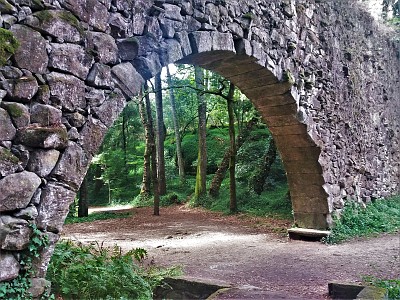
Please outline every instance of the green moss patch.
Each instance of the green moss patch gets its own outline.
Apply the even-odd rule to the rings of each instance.
[[[1,28],[0,29],[0,66],[1,66],[5,65],[8,59],[15,53],[19,46],[19,42],[18,41],[14,36],[11,31]]]

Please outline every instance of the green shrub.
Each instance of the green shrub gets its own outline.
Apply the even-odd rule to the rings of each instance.
[[[176,268],[166,269],[160,269],[153,266],[146,268],[139,263],[147,256],[146,250],[139,248],[135,249],[123,254],[120,247],[105,248],[101,245],[76,245],[69,241],[62,241],[57,244],[51,260],[47,274],[47,278],[52,282],[52,287],[55,293],[67,299],[152,299],[152,291],[158,285],[165,276],[171,276],[179,274]]]
[[[370,285],[378,287],[385,288],[388,292],[388,298],[391,299],[400,299],[400,279],[382,279],[371,276],[365,276],[363,279],[364,282]]]
[[[324,241],[331,244],[338,243],[353,237],[368,236],[384,232],[394,232],[400,229],[400,196],[398,196],[385,200],[377,200],[370,203],[365,208],[359,204],[353,201],[347,202],[340,217],[336,216],[334,217],[335,225],[330,234]]]

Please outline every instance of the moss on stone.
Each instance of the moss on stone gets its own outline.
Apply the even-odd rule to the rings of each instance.
[[[5,65],[8,59],[15,53],[19,46],[19,42],[18,41],[14,36],[11,31],[1,28],[0,29],[0,66],[1,66]]]
[[[12,153],[9,149],[2,148],[1,150],[0,148],[0,161],[6,161],[10,162],[14,164],[17,164],[19,161],[19,159],[13,154]]]
[[[71,13],[67,11],[64,11],[60,13],[59,16],[60,19],[65,21],[69,24],[74,27],[78,30],[80,34],[83,34],[83,28],[80,23],[78,19]]]
[[[0,0],[0,7],[3,8],[4,11],[11,11],[13,10],[13,6],[11,4],[4,0]]]
[[[35,16],[39,19],[40,23],[46,23],[53,19],[54,18],[52,14],[51,14],[49,10],[45,10],[35,13]]]
[[[24,113],[24,112],[17,104],[12,103],[6,106],[8,107],[6,108],[11,117],[16,118],[17,118],[21,117]]]

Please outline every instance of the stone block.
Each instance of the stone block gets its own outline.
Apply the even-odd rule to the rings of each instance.
[[[187,56],[191,54],[192,52],[189,36],[187,32],[176,32],[174,38],[180,43],[183,56]]]
[[[91,156],[86,154],[81,147],[74,142],[70,141],[67,147],[58,162],[51,175],[57,178],[61,182],[65,183],[71,187],[74,191],[78,190],[85,175],[91,159]]]
[[[229,33],[211,32],[212,47],[212,51],[229,51],[235,53],[236,53],[236,51],[233,39],[232,34]]]
[[[41,179],[34,173],[25,171],[13,174],[7,176],[0,180],[0,211],[11,211],[27,207],[33,195],[41,183]]]
[[[0,147],[0,176],[6,176],[15,173],[18,169],[20,165],[20,161],[19,160],[10,150],[3,147]]]
[[[12,217],[7,215],[2,215],[4,216],[0,216],[0,248],[3,250],[16,251],[20,251],[26,248],[30,241],[31,230],[28,226],[29,223],[26,220]]]
[[[33,14],[29,16],[25,19],[26,24],[36,30],[44,33],[58,39],[60,41],[72,43],[79,43],[82,39],[83,28],[81,26],[78,20],[71,12],[64,10],[43,10]]]
[[[85,108],[86,105],[85,100],[85,86],[83,81],[71,75],[63,74],[55,72],[52,72],[46,76],[49,84],[51,99],[53,104],[60,105],[68,111],[73,112],[79,108]]]
[[[27,26],[15,24],[11,28],[11,30],[16,38],[17,38],[20,44],[14,56],[16,64],[19,68],[26,69],[34,73],[43,74],[47,72],[48,58],[46,49],[47,43],[40,33],[34,30]]]
[[[38,149],[38,150],[32,152],[27,166],[28,170],[35,173],[41,177],[45,177],[49,175],[54,168],[58,161],[60,155],[59,151],[53,149],[47,150]]]
[[[316,213],[298,212],[294,211],[294,216],[296,227],[307,228],[326,230],[329,226],[328,221],[328,215],[323,213],[315,212]]]
[[[87,33],[87,43],[88,43],[87,47],[92,53],[95,57],[98,62],[102,64],[113,64],[117,62],[118,56],[118,48],[116,43],[114,39],[109,35],[104,33],[96,32],[91,31]]]
[[[23,104],[15,102],[1,102],[1,107],[7,110],[12,120],[12,122],[16,128],[27,127],[30,123],[30,116],[28,108]]]
[[[113,78],[115,83],[128,98],[138,95],[142,87],[144,80],[140,74],[136,70],[131,63],[123,63],[118,65],[117,65],[112,68],[112,72]]]
[[[103,64],[97,63],[95,63],[90,72],[87,78],[87,83],[92,86],[95,87],[99,88],[112,89],[113,85],[113,83],[111,73],[111,67],[108,66]]]
[[[83,21],[94,27],[97,31],[106,31],[108,25],[107,21],[109,17],[109,13],[106,7],[102,3],[97,0],[71,0],[64,2],[61,3],[67,10],[71,11]]]
[[[49,67],[64,72],[74,75],[83,80],[85,80],[94,61],[93,57],[86,49],[81,46],[73,44],[60,44],[52,43],[51,46],[52,48],[49,57]]]
[[[126,100],[121,91],[120,92],[117,88],[113,93],[109,94],[106,101],[100,106],[93,109],[95,114],[100,120],[103,123],[109,128],[113,123],[119,116],[123,110],[126,104]]]
[[[174,63],[179,60],[183,58],[183,54],[182,52],[180,43],[177,40],[173,39],[167,39],[161,44],[160,51],[160,61],[162,65],[166,65],[172,63]]]
[[[91,117],[88,120],[81,130],[80,135],[79,143],[86,153],[91,155],[95,155],[101,145],[108,128],[104,124],[98,120]]]
[[[63,149],[67,146],[68,140],[67,130],[64,125],[59,125],[55,126],[44,127],[38,126],[26,127],[18,131],[17,138],[18,143],[23,144],[27,146],[48,149]]]
[[[3,87],[7,92],[8,97],[12,100],[25,103],[30,101],[35,96],[38,91],[38,84],[34,76],[24,76],[17,79],[9,79],[3,82]]]
[[[69,206],[73,201],[76,193],[68,189],[56,182],[49,182],[46,187],[42,188],[42,191],[38,210],[37,225],[39,229],[50,232],[57,233],[61,231],[64,222],[69,210]]]
[[[118,39],[117,42],[118,55],[121,60],[124,61],[131,61],[135,59],[138,56],[140,43],[143,39],[141,37],[140,39],[134,38],[128,38],[124,39]]]
[[[13,255],[9,252],[4,251],[0,251],[0,282],[7,281],[9,281],[15,278],[19,275],[20,266],[18,262]]]
[[[50,105],[36,104],[34,104],[31,108],[31,123],[36,123],[44,127],[61,123],[62,115],[62,111]]]
[[[204,31],[197,31],[189,34],[189,38],[191,43],[192,51],[194,53],[200,53],[210,51],[212,50],[212,40],[210,32]]]

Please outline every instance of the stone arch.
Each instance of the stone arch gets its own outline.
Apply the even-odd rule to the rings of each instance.
[[[29,238],[28,223],[36,223],[40,229],[49,235],[52,245],[44,250],[35,267],[37,277],[43,277],[55,243],[58,239],[68,208],[78,189],[91,159],[98,149],[107,130],[123,109],[127,99],[138,94],[144,80],[151,79],[166,63],[185,62],[212,70],[231,80],[251,99],[271,129],[284,162],[292,194],[295,219],[299,226],[311,228],[326,228],[330,223],[330,213],[342,208],[347,198],[365,202],[399,192],[400,182],[399,121],[400,68],[398,47],[361,6],[351,1],[329,2],[297,0],[252,1],[156,0],[84,0],[58,0],[22,1],[19,5],[3,0],[5,4],[0,7],[0,26],[11,31],[21,44],[15,54],[0,51],[10,63],[0,69],[0,227],[4,234],[0,235],[0,281],[14,279],[19,271],[18,252],[26,248]],[[379,50],[384,45],[386,51]]]

